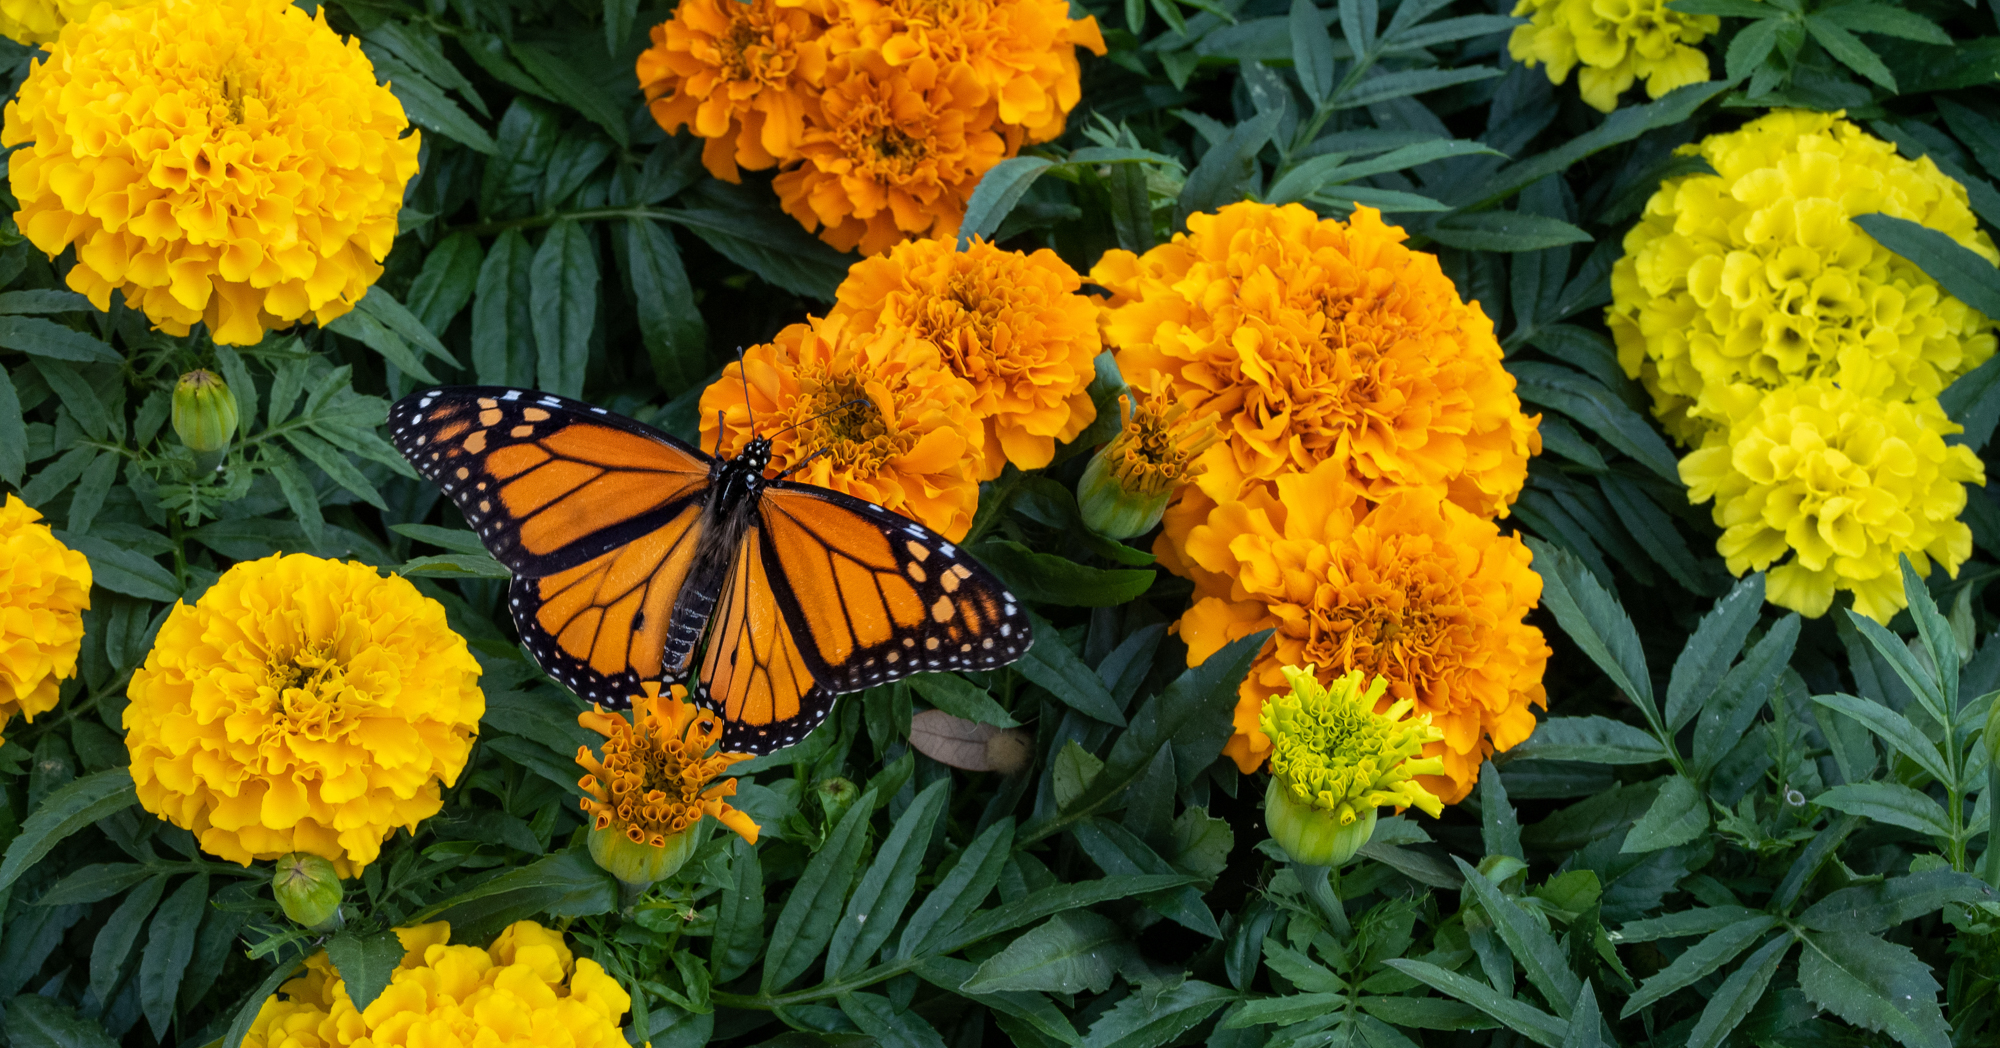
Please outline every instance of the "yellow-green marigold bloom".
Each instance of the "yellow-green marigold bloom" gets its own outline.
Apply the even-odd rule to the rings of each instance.
[[[1650,98],[1658,98],[1676,88],[1709,80],[1709,58],[1695,45],[1719,29],[1718,17],[1686,14],[1668,8],[1668,0],[1520,0],[1511,14],[1531,20],[1515,28],[1508,43],[1511,55],[1531,68],[1542,62],[1552,83],[1563,84],[1572,68],[1582,66],[1577,79],[1582,99],[1604,113],[1616,108],[1618,96],[1643,78]]]
[[[133,6],[143,0],[0,0],[0,34],[23,44],[39,44],[53,41],[67,23],[85,20],[100,5],[118,8]]]
[[[1774,390],[1728,430],[1714,432],[1705,446],[1683,459],[1679,470],[1693,503],[1714,500],[1713,519],[1725,530],[1717,545],[1733,573],[1764,569],[1791,553],[1791,558],[1768,574],[1768,600],[1811,617],[1824,614],[1837,590],[1852,590],[1856,612],[1885,622],[1906,604],[1897,557],[1907,554],[1919,573],[1927,575],[1933,558],[1953,575],[1972,550],[1971,530],[1957,519],[1966,502],[1965,483],[1984,484],[1983,464],[1966,446],[1947,446],[1942,437],[1960,431],[1934,399],[1906,402],[1867,397],[1822,378]]]
[[[1389,683],[1383,676],[1364,686],[1364,675],[1357,669],[1322,687],[1312,667],[1283,667],[1292,690],[1274,695],[1265,703],[1259,726],[1272,740],[1270,766],[1276,790],[1292,806],[1310,808],[1337,828],[1372,820],[1375,810],[1382,805],[1415,806],[1434,816],[1441,814],[1441,800],[1414,780],[1417,775],[1444,775],[1442,759],[1421,757],[1425,744],[1443,739],[1427,714],[1412,716],[1413,700],[1401,699],[1376,712]],[[1297,861],[1327,864],[1316,857],[1302,855],[1288,847]],[[1281,817],[1272,817],[1274,836],[1279,836]]]
[[[417,171],[419,143],[397,98],[382,84],[356,41],[343,42],[320,15],[310,16],[287,0],[158,0],[68,25],[7,106],[0,144],[14,148],[8,172],[21,232],[51,258],[74,246],[67,284],[105,311],[115,290],[161,329],[179,337],[201,321],[219,343],[250,344],[309,315],[322,325],[348,312],[382,273],[381,261],[393,243],[405,185]]]
[[[0,729],[18,713],[29,721],[57,705],[61,680],[75,675],[84,628],[81,613],[89,608],[93,573],[86,556],[63,545],[41,521],[41,514],[11,493],[0,507]]]
[[[1705,434],[1746,416],[1768,390],[1823,376],[1860,395],[1902,401],[1934,397],[1953,379],[1994,354],[1995,323],[1952,297],[1915,266],[1879,245],[1851,220],[1875,211],[1936,229],[1991,262],[2000,262],[2000,252],[1978,227],[1964,187],[1939,171],[1929,158],[1912,161],[1836,114],[1780,111],[1681,150],[1706,159],[1718,174],[1669,179],[1649,200],[1643,218],[1624,238],[1625,255],[1612,270],[1613,305],[1606,311],[1624,369],[1647,385],[1666,430],[1688,447],[1703,446]]]

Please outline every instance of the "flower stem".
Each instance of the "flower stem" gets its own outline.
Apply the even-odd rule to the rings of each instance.
[[[1327,920],[1331,931],[1340,939],[1351,938],[1352,932],[1337,886],[1337,872],[1334,867],[1294,864],[1292,868],[1310,897]]]

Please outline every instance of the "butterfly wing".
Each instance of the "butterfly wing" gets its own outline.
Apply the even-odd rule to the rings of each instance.
[[[705,526],[712,459],[685,444],[638,422],[574,401],[533,391],[493,387],[448,387],[411,394],[391,408],[394,443],[424,475],[442,486],[495,557],[515,574],[509,602],[524,641],[546,670],[584,698],[622,708],[643,680],[680,679],[692,654],[693,635],[671,644],[675,614]]]
[[[762,529],[753,524],[736,546],[711,623],[694,693],[698,702],[716,711],[723,719],[722,751],[764,754],[798,741],[825,719],[834,696],[818,683],[796,632],[786,621],[771,563],[763,549]]]

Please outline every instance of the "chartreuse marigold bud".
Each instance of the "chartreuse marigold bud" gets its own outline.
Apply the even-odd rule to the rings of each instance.
[[[221,377],[207,370],[196,370],[182,375],[175,388],[172,403],[172,425],[183,444],[195,453],[212,470],[230,445],[239,422],[239,407],[235,397]]]
[[[722,723],[714,713],[681,701],[686,690],[677,684],[670,695],[662,695],[657,682],[646,682],[644,695],[635,698],[630,720],[597,707],[578,716],[579,724],[605,736],[601,761],[581,746],[575,759],[588,773],[578,782],[588,795],[579,805],[594,818],[589,850],[596,862],[635,892],[678,871],[700,842],[692,831],[707,814],[755,844],[760,830],[746,813],[733,809],[723,800],[736,792],[736,779],[716,780],[730,765],[751,758],[747,753],[711,753],[722,736]]]
[[[1136,403],[1130,392],[1120,396],[1122,428],[1089,462],[1079,485],[1079,503],[1086,525],[1101,535],[1122,540],[1146,533],[1158,524],[1175,489],[1204,472],[1197,458],[1219,438],[1214,415],[1191,416],[1187,405],[1177,402],[1168,389],[1166,376],[1155,372],[1151,389]]]
[[[1330,687],[1320,685],[1311,666],[1282,668],[1292,690],[1272,696],[1263,707],[1259,726],[1274,742],[1269,764],[1273,775],[1266,797],[1267,824],[1274,839],[1295,862],[1308,865],[1337,865],[1352,857],[1371,835],[1380,805],[1415,806],[1436,817],[1443,809],[1439,799],[1414,780],[1417,775],[1443,775],[1442,759],[1420,757],[1425,744],[1443,738],[1426,714],[1412,717],[1413,701],[1403,698],[1379,713],[1376,708],[1389,682],[1380,676],[1365,688],[1360,670],[1335,679]]]
[[[331,930],[341,924],[340,908],[344,894],[340,876],[332,862],[318,855],[294,852],[277,860],[272,883],[275,897],[288,918],[310,930]]]
[[[820,781],[814,789],[829,826],[838,822],[859,795],[859,789],[852,781],[840,776]]]

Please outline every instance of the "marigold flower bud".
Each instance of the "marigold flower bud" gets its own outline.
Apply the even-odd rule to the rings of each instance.
[[[1120,540],[1142,535],[1158,524],[1176,488],[1204,472],[1197,459],[1219,436],[1214,415],[1191,416],[1186,405],[1176,402],[1168,391],[1165,377],[1155,372],[1152,387],[1137,405],[1129,393],[1120,396],[1122,428],[1090,461],[1079,484],[1078,499],[1085,524],[1101,535]]]
[[[340,909],[344,892],[338,872],[331,860],[308,853],[294,852],[277,859],[272,884],[273,892],[286,915],[296,923],[313,931],[329,931],[343,924]]]
[[[1274,776],[1266,787],[1266,821],[1271,837],[1294,863],[1318,866],[1339,866],[1351,859],[1370,838],[1377,821],[1376,809],[1368,809],[1362,817],[1344,825],[1334,813],[1296,799]]]
[[[235,397],[221,378],[208,370],[195,370],[181,376],[175,388],[172,404],[172,425],[183,444],[196,453],[206,469],[212,470],[229,447],[238,425],[239,407]]]
[[[820,781],[815,788],[815,793],[829,824],[838,822],[859,795],[859,788],[851,781],[840,776]]]
[[[632,840],[624,828],[614,825],[592,830],[588,838],[589,851],[595,863],[631,888],[635,895],[656,882],[671,877],[678,872],[697,849],[702,840],[701,823],[688,829],[668,835],[660,845]]]

